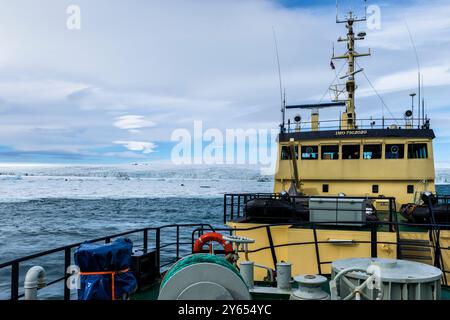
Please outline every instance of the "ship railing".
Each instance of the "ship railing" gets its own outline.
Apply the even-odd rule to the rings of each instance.
[[[323,211],[335,216],[336,220],[331,223],[335,225],[346,223],[337,220],[338,215],[341,210],[340,201],[345,200],[366,200],[372,203],[376,201],[380,201],[388,205],[384,208],[378,208],[378,213],[387,215],[388,221],[393,222],[398,219],[396,211],[396,201],[395,197],[362,197],[318,196],[308,196],[304,195],[290,196],[279,193],[239,193],[233,194],[225,193],[223,200],[223,219],[224,223],[236,221],[247,221],[249,217],[246,209],[248,202],[256,199],[271,200],[283,200],[292,205],[292,210],[300,209],[309,210],[303,205],[307,205],[309,200],[314,199],[327,199],[335,202],[330,208],[316,209],[314,211]],[[285,222],[292,221],[296,219],[301,220],[301,217],[286,217],[278,214],[273,216],[263,216],[264,220],[268,221]],[[349,209],[347,208],[343,211],[350,212],[359,213],[364,216],[367,212],[367,209]],[[264,207],[269,211],[276,211],[277,207],[269,204]],[[389,231],[396,231],[393,227],[389,226]]]
[[[424,192],[416,192],[415,197],[415,202],[413,203],[426,205],[428,207],[430,220],[432,225],[429,229],[429,237],[434,246],[433,257],[434,255],[434,264],[437,268],[445,264],[441,249],[441,226],[437,223],[436,212],[436,206],[439,206],[439,210],[446,212],[450,212],[450,195],[441,195],[437,193],[432,193],[435,199],[435,203],[432,202],[432,198],[428,197],[423,198]],[[450,214],[445,214],[439,216],[439,223],[450,224]]]
[[[156,267],[161,274],[178,260],[192,253],[193,245],[196,239],[206,232],[212,231],[233,234],[240,232],[264,229],[269,240],[269,245],[256,248],[248,251],[249,254],[270,250],[274,265],[279,261],[276,248],[295,246],[307,246],[314,245],[317,263],[317,273],[326,275],[323,270],[322,265],[333,263],[330,261],[324,261],[321,255],[320,244],[330,244],[330,241],[318,241],[318,231],[334,221],[316,223],[306,222],[288,223],[266,224],[256,226],[232,228],[220,226],[215,228],[209,224],[175,224],[138,229],[111,235],[84,242],[95,243],[110,243],[114,238],[138,236],[142,242],[134,241],[134,251],[143,250],[154,250],[156,254]],[[64,282],[64,289],[60,288],[62,297],[66,300],[71,300],[71,289],[65,285],[71,274],[66,272],[72,263],[73,250],[80,246],[81,242],[34,254],[9,261],[0,264],[0,272],[9,269],[10,273],[10,299],[15,300],[21,299],[25,295],[19,290],[20,281],[24,274],[25,269],[32,266],[39,259],[51,265],[55,265],[54,259],[48,259],[55,254],[62,254],[60,265],[64,276],[54,279],[47,283],[47,287]],[[368,222],[371,235],[370,240],[352,240],[353,245],[364,244],[370,246],[370,257],[378,258],[378,245],[389,245],[398,246],[402,245],[401,238],[398,242],[380,241],[378,235],[383,226],[398,229],[402,226],[413,226],[431,228],[449,228],[450,224],[435,224],[431,225],[404,223],[396,221],[390,222],[384,221]],[[290,243],[274,243],[271,229],[282,226],[311,229],[313,233],[313,241],[309,241]],[[449,275],[450,271],[443,262],[439,266],[444,275]],[[437,244],[431,242],[420,246],[435,249]],[[449,247],[440,247],[441,252],[448,252]],[[345,221],[344,224],[359,224],[359,222]],[[444,285],[447,285],[445,276],[443,278]],[[221,254],[220,250],[214,252]]]
[[[433,256],[434,254],[434,265],[439,268],[445,265],[445,262],[442,253],[442,249],[440,241],[441,235],[441,226],[437,222],[435,212],[435,208],[432,202],[432,197],[428,197],[423,201],[427,201],[424,204],[428,206],[430,219],[432,224],[429,231],[429,237],[433,245],[434,249]],[[448,196],[441,196],[436,198],[438,204],[443,201],[445,202],[446,212],[448,212]],[[448,215],[445,215],[446,221],[448,224],[449,220]]]
[[[445,209],[450,209],[450,195],[442,195],[438,193],[435,194],[436,200],[438,205],[442,205],[445,206]],[[449,222],[450,224],[450,221],[448,221]]]
[[[383,129],[429,129],[429,119],[425,119],[424,123],[421,119],[416,118],[412,119],[398,118],[387,118],[383,117],[381,118],[367,118],[357,119],[356,124],[356,130]],[[302,121],[299,123],[287,123],[284,128],[284,133],[309,132],[313,130],[313,121]],[[318,130],[322,131],[333,130],[345,130],[342,126],[341,120],[331,119],[329,120],[320,120],[318,123]]]
[[[130,238],[133,242],[133,251],[142,251],[146,253],[152,250],[156,252],[156,268],[160,273],[184,256],[191,253],[192,247],[191,239],[192,229],[203,231],[215,231],[214,227],[209,224],[173,224],[154,227],[142,228],[110,235],[83,242],[76,243],[52,249],[22,257],[9,261],[0,263],[0,279],[6,278],[9,273],[9,287],[4,285],[3,281],[0,282],[0,299],[4,299],[3,296],[4,291],[9,291],[9,300],[18,300],[24,297],[24,292],[20,288],[20,283],[23,283],[24,277],[27,270],[34,265],[41,264],[45,268],[46,265],[54,266],[57,265],[60,271],[50,270],[46,277],[51,276],[51,280],[46,283],[46,288],[50,287],[55,288],[59,284],[63,284],[62,294],[57,296],[61,296],[65,300],[71,300],[71,290],[66,284],[72,274],[71,268],[74,263],[73,256],[75,249],[79,247],[82,243],[109,243],[113,240],[118,238],[125,237]]]
[[[256,226],[242,227],[242,226],[230,228],[216,228],[216,232],[233,235],[242,232],[249,232],[263,229],[267,233],[268,245],[259,247],[245,251],[241,250],[238,252],[250,254],[270,251],[272,257],[273,269],[281,259],[277,255],[277,248],[305,246],[314,246],[317,269],[317,274],[328,276],[330,275],[324,272],[323,265],[330,265],[333,261],[324,261],[321,255],[321,245],[328,245],[334,241],[330,240],[319,240],[318,234],[318,230],[328,228],[333,221],[323,222],[305,222],[289,223],[261,224]],[[379,233],[386,229],[391,229],[400,230],[401,227],[416,227],[420,229],[424,228],[428,230],[435,229],[450,229],[450,224],[430,224],[408,223],[396,221],[371,221],[367,223],[370,233],[370,240],[351,240],[350,245],[365,245],[370,246],[370,258],[379,258],[378,245],[390,245],[396,247],[396,257],[400,258],[397,249],[403,245],[409,245],[410,243],[403,240],[397,236],[396,241],[385,241],[379,240]],[[292,242],[274,244],[271,229],[280,227],[297,228],[304,228],[312,231],[313,237],[312,241]],[[448,286],[448,278],[450,278],[450,270],[446,268],[450,267],[450,262],[444,263],[443,256],[438,257],[434,254],[435,266],[443,272],[442,283],[444,286]],[[442,247],[435,241],[414,244],[415,247],[436,251],[437,250],[443,251],[450,255],[450,247]],[[197,237],[203,234],[202,230],[197,229],[192,232],[192,244]],[[344,221],[345,224],[359,226],[359,222],[351,221]],[[335,244],[342,244],[342,241],[336,240]],[[436,258],[441,260],[436,264]]]

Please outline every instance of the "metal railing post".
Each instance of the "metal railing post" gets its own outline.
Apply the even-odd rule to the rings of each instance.
[[[373,222],[371,222],[371,256],[372,258],[376,258],[378,257],[377,248],[377,224]]]
[[[160,232],[161,232],[160,228],[157,228],[156,231],[156,241],[155,239],[156,245],[156,264],[158,272],[159,274],[160,270],[160,262],[161,264],[160,257],[160,253],[161,255],[160,248],[160,244],[161,246],[160,239]]]
[[[237,210],[237,215],[239,219],[240,217],[240,213],[241,199],[241,195],[238,195],[238,199]]]
[[[145,229],[143,232],[143,249],[145,253],[148,251],[148,229]]]
[[[177,242],[176,249],[176,259],[177,261],[181,258],[179,256],[180,234],[180,228],[178,224],[176,227],[176,244]]]
[[[318,274],[321,275],[322,273],[321,267],[321,263],[319,251],[319,247],[317,234],[316,225],[314,224],[312,225],[313,231],[314,241],[315,247],[316,257],[318,269]]]
[[[13,262],[13,263],[11,266],[11,297],[10,295],[11,300],[18,300],[19,296],[19,263],[17,262]]]
[[[393,230],[393,224],[392,226],[393,218],[392,203],[392,199],[389,199],[389,221],[390,223],[389,228],[389,232],[392,232]]]
[[[234,195],[231,195],[230,212],[231,221],[235,220],[234,219]]]
[[[227,222],[227,196],[225,193],[224,198],[223,208],[224,212],[224,216],[223,221],[225,225]]]
[[[68,273],[69,268],[71,264],[71,248],[66,248],[64,251],[64,277],[64,299],[65,301],[69,301],[70,299],[70,289],[67,284],[67,281],[71,275],[71,274]]]

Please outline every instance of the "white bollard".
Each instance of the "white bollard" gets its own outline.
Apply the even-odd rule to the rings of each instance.
[[[249,289],[253,289],[254,287],[254,262],[250,261],[242,261],[244,262],[240,262],[240,272],[243,278]]]
[[[293,266],[289,263],[283,262],[279,263],[277,263],[277,288],[281,290],[290,290],[291,288],[291,266]]]
[[[37,292],[38,288],[42,288],[46,286],[45,269],[39,266],[34,266],[28,270],[27,274],[26,274],[24,283],[25,295],[24,300],[37,300]]]

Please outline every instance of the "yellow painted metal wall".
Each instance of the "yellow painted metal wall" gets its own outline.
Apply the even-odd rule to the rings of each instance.
[[[306,228],[294,228],[288,225],[282,226],[270,227],[274,245],[279,247],[275,248],[276,255],[279,262],[283,261],[292,263],[292,274],[318,274],[319,270],[313,230]],[[320,261],[325,262],[331,262],[339,259],[371,257],[371,235],[369,231],[338,230],[317,229],[317,237],[318,245]],[[379,258],[397,259],[396,232],[377,232],[377,253]],[[249,246],[249,250],[256,250],[270,246],[266,228],[265,227],[254,230],[235,232],[239,235],[255,239],[255,243]],[[445,270],[450,270],[450,244],[450,230],[441,230],[440,241],[444,266]],[[262,265],[275,269],[270,248],[249,254],[248,259]],[[400,239],[429,240],[429,232],[400,232]],[[264,226],[260,224],[236,223],[228,223],[229,227],[241,229]],[[255,268],[255,280],[262,281],[267,274],[266,270],[259,268]],[[321,274],[331,274],[331,264],[321,264]],[[345,244],[333,242],[333,240],[350,240],[356,242],[364,242],[357,244]],[[241,253],[240,261],[246,260],[245,254]],[[447,280],[450,284],[450,274],[447,274]],[[434,264],[434,259],[429,263]],[[283,246],[287,244],[295,245]]]
[[[314,243],[314,239],[313,230],[309,229],[292,228],[289,226],[271,227],[271,229],[274,245],[294,244],[296,245],[284,246],[276,248],[277,261],[291,262],[293,266],[293,274],[318,274],[318,268],[316,250]],[[319,244],[319,253],[321,261],[333,261],[339,259],[371,256],[370,232],[366,231],[322,230],[317,230],[317,234],[318,242],[329,242],[333,240],[349,240],[367,242],[360,244],[343,244],[323,243]],[[257,250],[265,247],[269,247],[269,242],[266,229],[261,228],[256,230],[236,232],[238,235],[252,238],[256,240],[254,244],[250,245],[249,250]],[[270,248],[259,252],[249,254],[249,260],[269,267],[275,269]],[[396,258],[396,244],[378,244],[378,256],[386,258]],[[396,242],[396,233],[378,232],[378,242]],[[245,223],[243,224],[229,223],[230,227],[243,228],[250,228],[258,225]],[[255,271],[255,279],[262,280],[266,275],[266,271],[257,268]],[[330,264],[326,264],[322,266],[322,273],[330,273]],[[241,255],[241,259],[245,258]]]
[[[319,160],[302,160],[301,156],[296,160],[303,192],[308,195],[336,195],[342,192],[349,196],[376,196],[383,195],[396,198],[399,205],[414,201],[414,194],[407,194],[407,185],[414,185],[414,192],[435,191],[435,173],[432,144],[431,139],[399,139],[387,138],[377,139],[317,140],[293,142],[301,151],[301,146],[316,146],[340,144],[340,154],[342,159],[342,144],[382,144],[383,159],[363,160],[361,146],[361,159],[349,160],[350,159],[328,160],[321,160],[319,151]],[[292,160],[278,160],[274,189],[276,193],[289,190],[293,176],[293,169]],[[407,143],[428,143],[428,159],[407,159]],[[384,159],[386,144],[405,144],[405,159]],[[329,184],[329,193],[322,193],[322,184]],[[379,185],[379,191],[376,195],[372,193],[372,185]],[[281,147],[287,143],[280,145],[279,158],[281,157]]]
[[[450,271],[450,230],[441,230],[440,238],[440,242],[441,248],[445,248],[445,249],[441,251],[443,259],[445,270],[446,270]],[[448,283],[450,283],[450,274],[446,274],[447,282]]]

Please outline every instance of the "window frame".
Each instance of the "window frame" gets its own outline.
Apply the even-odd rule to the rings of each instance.
[[[282,145],[280,157],[281,162],[282,161],[287,161],[292,160],[292,159],[289,148],[291,146],[287,145]],[[296,159],[294,160],[298,160],[299,159],[298,146],[296,146],[298,145],[294,146],[294,151],[296,154]],[[284,153],[285,154],[283,150],[287,150],[286,149],[288,150],[288,157],[286,158],[283,157]]]
[[[413,142],[407,144],[407,159],[428,159],[429,157],[428,147],[428,143],[424,142]],[[410,151],[410,147],[419,146],[417,145],[424,146],[425,148],[425,157],[410,157],[411,154],[414,154],[414,150],[412,151]]]
[[[319,145],[304,145],[300,146],[300,159],[303,160],[309,161],[310,160],[319,160]],[[316,153],[317,157],[315,158],[304,158],[303,155],[304,154],[303,149],[306,148],[316,148],[316,152],[309,153],[312,154]],[[306,151],[305,153],[307,153]]]
[[[342,144],[341,147],[342,160],[361,160],[361,144]],[[358,158],[348,158],[343,155],[345,154],[344,149],[346,147],[354,147],[357,146],[359,147],[358,156]]]
[[[324,160],[326,161],[331,160],[329,161],[336,160],[340,160],[340,145],[338,144],[327,144],[325,145],[320,145],[320,160]],[[324,158],[324,154],[323,150],[324,146],[325,148],[329,147],[333,147],[336,148],[337,146],[337,151],[336,153],[337,157],[332,159],[326,159]]]
[[[383,144],[379,143],[366,143],[368,144],[364,144],[362,150],[362,159],[365,160],[379,160],[383,158]],[[376,146],[380,146],[379,157],[375,158],[366,158],[365,155],[366,152],[365,149],[366,146],[372,146],[370,147]],[[372,154],[373,156],[373,151]]]
[[[390,144],[385,144],[384,157],[387,160],[401,160],[405,159],[405,144],[403,143],[388,143]],[[402,157],[393,158],[387,156],[388,152],[388,148],[392,149],[393,146],[397,146],[401,148],[402,145],[403,147]],[[400,150],[398,153],[400,154]],[[389,153],[391,154],[390,150]]]

